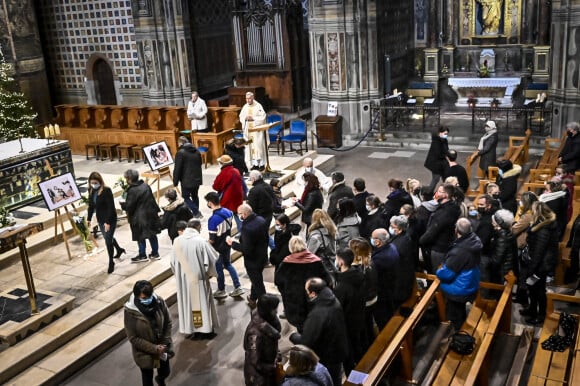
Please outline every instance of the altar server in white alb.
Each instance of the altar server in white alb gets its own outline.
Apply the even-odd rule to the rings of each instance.
[[[217,277],[215,265],[218,255],[214,248],[200,235],[201,225],[198,219],[193,219],[188,222],[186,227],[184,221],[178,221],[177,226],[179,235],[174,241],[171,263],[177,286],[177,298],[179,322],[179,333],[188,334],[190,339],[211,339],[215,336],[214,329],[220,326],[210,284],[209,277]]]
[[[245,138],[251,140],[250,151],[246,151],[246,163],[252,162],[252,170],[258,170],[262,171],[265,169],[266,155],[268,144],[268,135],[264,135],[263,131],[253,131],[254,127],[262,125],[266,123],[266,113],[260,103],[254,100],[254,94],[251,92],[246,92],[246,103],[243,107],[240,113],[239,118],[243,128]]]
[[[187,115],[191,122],[191,130],[194,132],[204,132],[208,130],[207,123],[207,116],[208,110],[205,101],[199,97],[198,93],[194,91],[191,99],[188,103],[187,111]]]

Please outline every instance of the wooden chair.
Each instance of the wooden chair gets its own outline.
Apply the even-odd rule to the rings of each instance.
[[[202,139],[198,139],[196,145],[196,147],[200,153],[202,158],[202,162],[204,163],[205,167],[206,170],[207,168],[208,162],[207,157],[208,159],[208,153],[210,153],[212,145],[212,143],[210,140]]]
[[[93,142],[85,144],[86,158],[88,160],[93,157],[97,160],[99,160],[99,154],[100,148],[99,150],[100,143],[98,142]],[[89,150],[92,150],[94,156],[90,157],[89,154]]]
[[[116,154],[117,150],[117,147],[120,145],[117,143],[104,143],[99,146],[101,157],[101,161],[103,161],[107,159],[112,160]]]
[[[530,169],[529,182],[534,183],[544,183],[545,181],[549,181],[552,176],[555,170],[546,168],[541,168],[543,169]]]
[[[143,146],[141,145],[137,145],[131,148],[131,152],[134,164],[135,163],[145,161],[143,150]]]

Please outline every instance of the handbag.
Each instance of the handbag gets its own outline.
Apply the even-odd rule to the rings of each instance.
[[[450,341],[449,348],[455,352],[461,355],[467,355],[471,354],[474,350],[476,341],[474,337],[469,334],[465,331],[459,331],[450,336]]]

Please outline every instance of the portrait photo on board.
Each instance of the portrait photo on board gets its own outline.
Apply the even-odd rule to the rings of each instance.
[[[70,172],[41,182],[38,184],[39,188],[49,210],[54,210],[75,202],[81,199],[81,195],[75,181],[74,176]]]
[[[153,171],[158,170],[174,163],[171,153],[165,141],[161,141],[144,147],[143,150],[150,166]]]

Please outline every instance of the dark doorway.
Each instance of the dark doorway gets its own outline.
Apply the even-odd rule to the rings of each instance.
[[[117,103],[114,85],[113,74],[109,65],[104,59],[98,59],[95,63],[93,69],[93,76],[95,88],[97,103],[103,105],[116,105]]]

